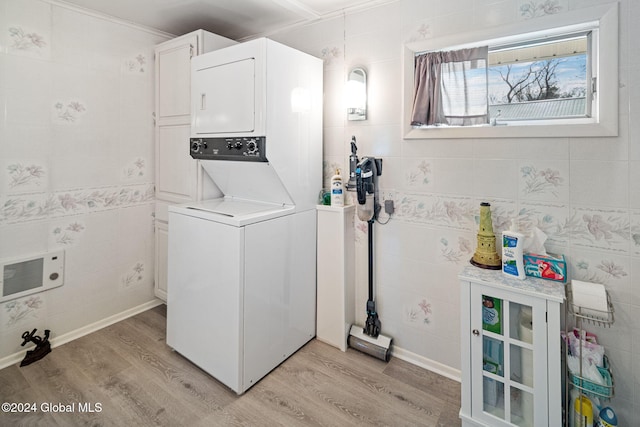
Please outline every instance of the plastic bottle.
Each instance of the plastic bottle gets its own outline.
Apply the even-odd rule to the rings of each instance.
[[[336,173],[331,179],[331,206],[337,206],[339,207],[344,206],[344,199],[342,178],[340,174],[340,169],[336,169]]]
[[[574,402],[574,427],[594,427],[593,420],[593,407],[591,401],[585,396],[579,396]]]
[[[618,426],[618,422],[617,417],[613,409],[609,407],[605,407],[600,411],[599,415],[599,419],[595,426],[600,427],[614,427]]]
[[[523,256],[524,235],[518,232],[516,220],[512,219],[510,230],[502,232],[502,269],[504,274],[521,279],[525,279],[525,274]]]

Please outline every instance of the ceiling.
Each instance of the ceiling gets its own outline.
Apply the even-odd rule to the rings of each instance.
[[[259,35],[267,35],[281,28],[325,18],[342,12],[371,7],[390,0],[379,0],[64,0],[68,3],[124,20],[163,31],[175,35],[180,35],[198,29],[203,29],[236,40],[244,39]]]

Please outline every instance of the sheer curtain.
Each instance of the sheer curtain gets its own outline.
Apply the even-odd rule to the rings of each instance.
[[[488,46],[452,51],[429,52],[416,56],[415,60],[414,91],[414,101],[411,122],[412,126],[435,126],[439,125],[466,126],[484,124],[488,123],[488,102],[487,98],[488,86],[487,80]]]

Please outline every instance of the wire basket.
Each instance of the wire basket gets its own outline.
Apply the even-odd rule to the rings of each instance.
[[[584,312],[582,307],[574,305],[573,300],[573,292],[570,282],[565,288],[567,301],[567,309],[570,315],[571,315],[578,319],[603,327],[610,327],[614,322],[614,310],[608,290],[606,293],[607,303],[607,311],[602,311],[593,309],[589,309],[589,312]]]
[[[604,357],[604,367],[599,367],[597,368],[603,378],[605,383],[604,385],[596,383],[590,380],[570,372],[569,375],[574,386],[584,394],[590,397],[597,397],[606,399],[610,399],[614,394],[614,379],[609,367],[608,358]]]

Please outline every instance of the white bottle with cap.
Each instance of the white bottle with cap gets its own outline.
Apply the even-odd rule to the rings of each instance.
[[[523,255],[524,235],[518,232],[517,224],[515,219],[512,219],[510,230],[503,231],[502,236],[502,270],[504,274],[521,279],[525,279],[525,273]]]
[[[340,174],[340,169],[336,169],[336,173],[331,179],[331,206],[335,206],[340,207],[344,206],[344,199],[342,178]]]

